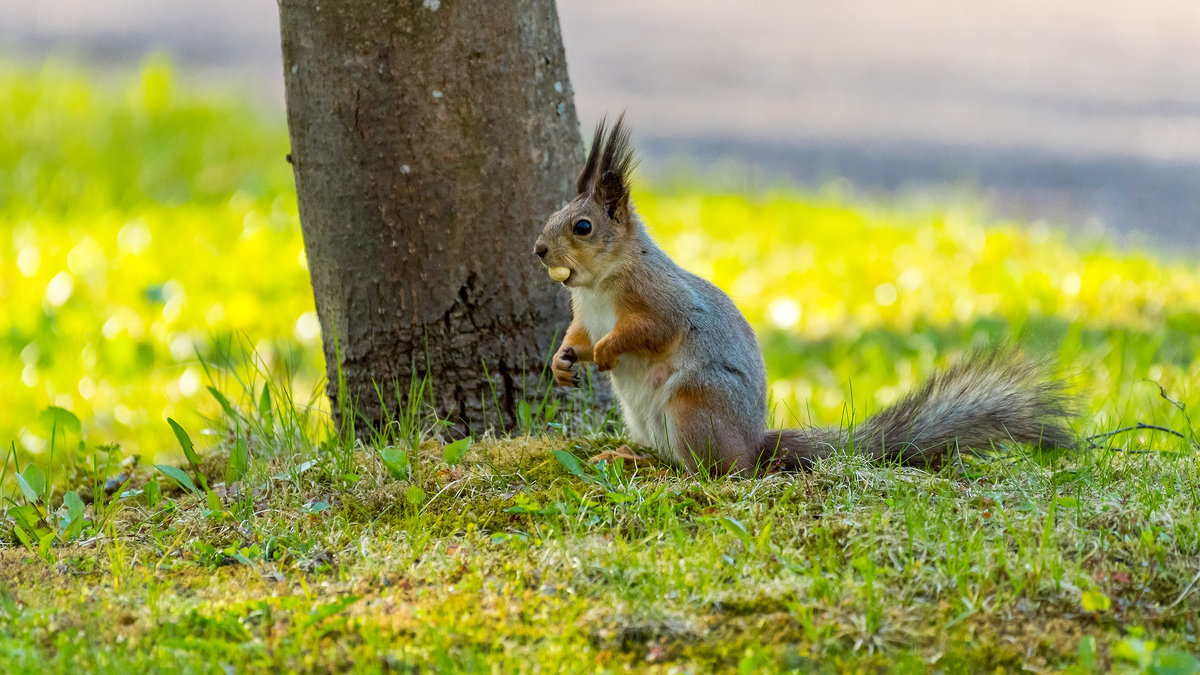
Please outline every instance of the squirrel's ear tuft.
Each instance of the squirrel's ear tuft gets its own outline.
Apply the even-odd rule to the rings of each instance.
[[[609,216],[618,220],[625,220],[628,214],[630,174],[635,164],[635,160],[628,130],[624,126],[622,113],[606,138],[602,139],[604,128],[603,121],[597,129],[597,134],[585,173],[590,168],[596,177],[592,192],[592,199],[607,210]],[[600,145],[603,139],[603,148],[596,166],[592,166],[596,148]]]
[[[600,155],[604,145],[604,137],[606,129],[606,121],[603,117],[598,123],[595,129],[593,138],[585,164],[577,179],[577,195],[583,195],[591,192],[596,178]]]

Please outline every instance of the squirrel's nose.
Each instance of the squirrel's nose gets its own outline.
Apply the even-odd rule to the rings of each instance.
[[[535,252],[540,258],[544,258],[548,251],[548,246],[544,243],[540,242],[535,245]]]

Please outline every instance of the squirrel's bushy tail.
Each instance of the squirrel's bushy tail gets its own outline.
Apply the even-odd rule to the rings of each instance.
[[[841,451],[865,453],[874,459],[895,461],[912,466],[937,467],[957,449],[989,450],[995,443],[1020,442],[1048,448],[1074,447],[1076,441],[1066,422],[1074,415],[1065,382],[1049,375],[1041,364],[1023,357],[1014,349],[1008,348],[989,353],[978,352],[925,383],[923,387],[851,429],[808,428],[767,431],[762,448],[763,461],[791,470],[810,467],[815,459]]]

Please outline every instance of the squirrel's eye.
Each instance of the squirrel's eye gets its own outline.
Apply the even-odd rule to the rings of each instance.
[[[573,233],[578,236],[586,236],[592,232],[592,224],[587,220],[580,220],[575,223],[573,229]]]

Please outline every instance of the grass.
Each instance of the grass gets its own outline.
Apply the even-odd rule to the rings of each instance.
[[[531,411],[526,436],[485,436],[447,446],[435,440],[440,423],[421,406],[408,410],[389,436],[356,445],[331,431],[320,388],[321,360],[280,119],[218,94],[189,92],[164,64],[151,62],[132,81],[101,87],[70,67],[0,68],[0,139],[0,221],[13,236],[0,241],[0,389],[15,394],[0,413],[0,437],[13,439],[0,473],[0,672],[493,670],[548,671],[1004,670],[1193,673],[1200,670],[1200,476],[1194,415],[1200,404],[1200,267],[1063,239],[1047,229],[988,220],[983,211],[906,212],[830,194],[741,196],[682,189],[640,191],[636,201],[664,246],[686,266],[728,289],[759,332],[770,371],[776,423],[835,422],[877,410],[970,346],[1016,336],[1031,352],[1058,358],[1080,393],[1080,438],[1143,423],[1164,428],[1125,431],[1064,457],[1011,448],[934,474],[839,456],[804,474],[731,479],[688,478],[659,467],[592,464],[586,459],[622,442],[620,426]]]

